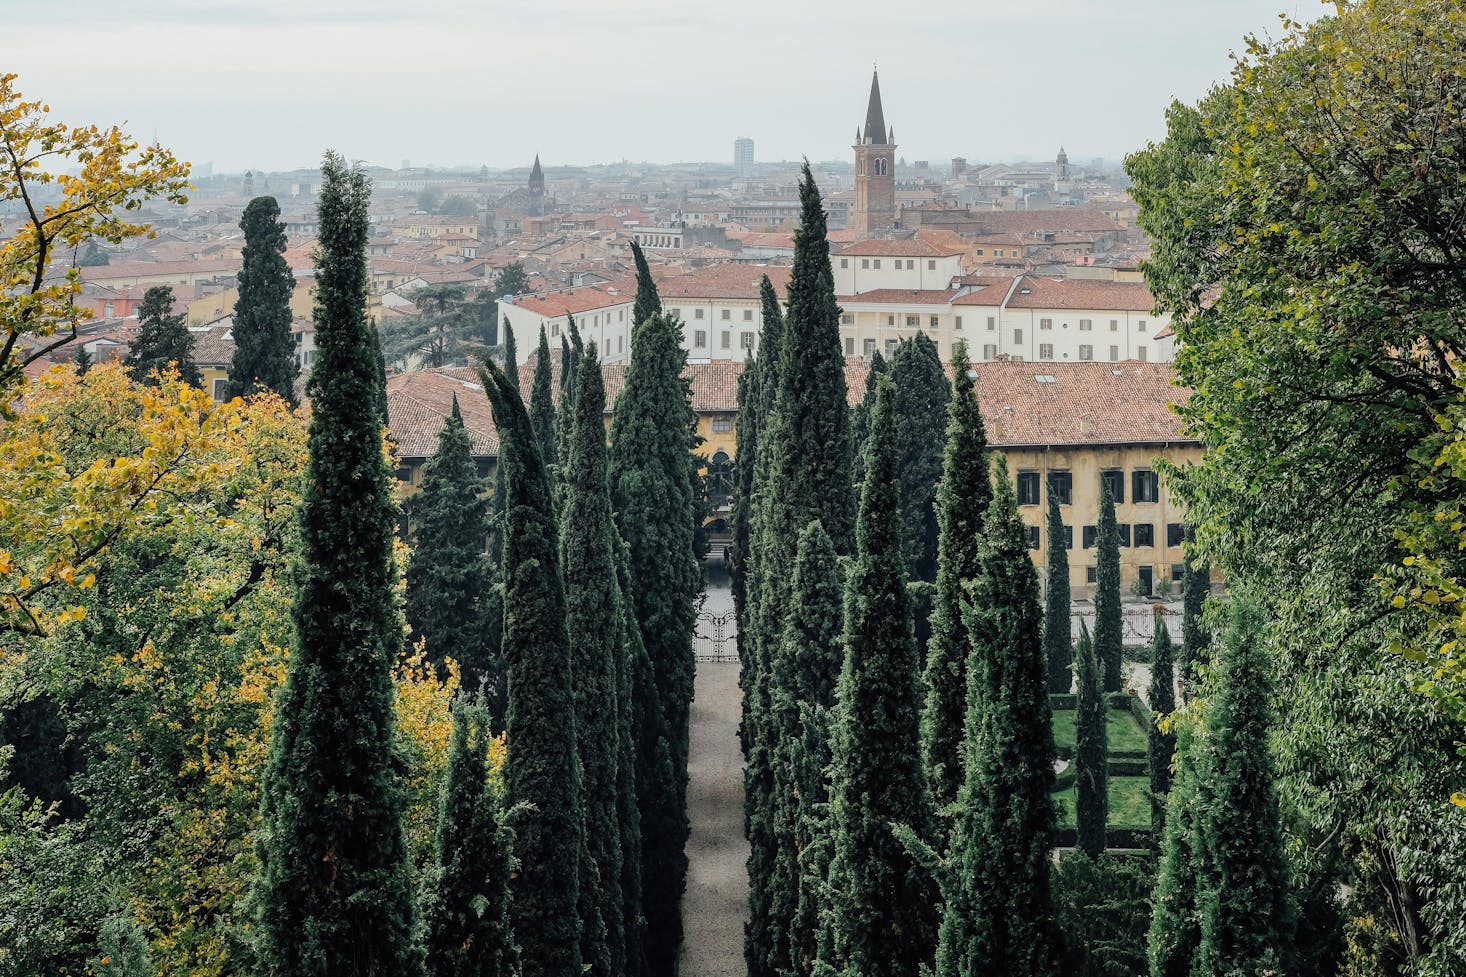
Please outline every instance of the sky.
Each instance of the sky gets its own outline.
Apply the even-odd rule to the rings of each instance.
[[[327,147],[378,165],[524,167],[538,152],[548,167],[616,162],[731,162],[734,137],[751,136],[757,159],[849,159],[852,136],[863,121],[872,67],[878,64],[886,122],[894,127],[900,156],[943,168],[953,155],[975,162],[1053,158],[1061,144],[1075,163],[1118,159],[1164,133],[1163,109],[1175,98],[1193,102],[1226,76],[1246,34],[1279,34],[1279,13],[1307,21],[1327,11],[1317,0],[926,0],[742,0],[716,4],[696,0],[0,0],[0,72],[15,72],[21,93],[48,101],[56,118],[69,123],[125,124],[132,135],[169,146],[183,158],[225,172],[313,167]]]

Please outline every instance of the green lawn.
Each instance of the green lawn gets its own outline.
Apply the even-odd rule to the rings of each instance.
[[[1112,775],[1108,780],[1109,812],[1107,823],[1111,826],[1149,828],[1151,821],[1148,778],[1137,776],[1117,777]],[[1073,826],[1076,800],[1076,789],[1072,786],[1055,796],[1060,803],[1059,821],[1062,826]]]
[[[1147,731],[1141,728],[1132,715],[1126,710],[1111,709],[1108,718],[1108,749],[1113,752],[1145,752],[1147,748]],[[1053,727],[1056,745],[1072,749],[1075,744],[1075,710],[1063,710],[1054,712]]]

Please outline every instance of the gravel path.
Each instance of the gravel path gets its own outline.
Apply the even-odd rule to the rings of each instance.
[[[742,952],[744,923],[747,918],[747,846],[743,830],[743,764],[737,733],[741,710],[738,664],[700,662],[697,666],[694,700],[691,713],[688,802],[691,832],[687,850],[689,865],[687,888],[683,901],[685,937],[680,970],[682,977],[743,977],[746,973]],[[704,611],[718,614],[731,610],[731,599],[719,567],[712,568]]]

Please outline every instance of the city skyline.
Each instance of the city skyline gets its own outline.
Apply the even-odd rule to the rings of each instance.
[[[953,155],[977,161],[1049,160],[1062,144],[1078,164],[1102,157],[1109,165],[1164,132],[1163,112],[1173,97],[1193,102],[1229,72],[1228,52],[1241,49],[1245,33],[1276,33],[1279,11],[1304,20],[1323,6],[1275,0],[1170,5],[1151,0],[1104,11],[1073,0],[1046,0],[1019,10],[950,9],[920,22],[891,15],[890,5],[854,0],[838,8],[794,9],[760,0],[732,9],[694,9],[660,0],[637,0],[608,9],[580,0],[555,0],[491,17],[465,0],[436,4],[432,21],[384,0],[192,4],[176,0],[140,0],[123,10],[100,0],[64,0],[50,5],[22,5],[7,15],[16,28],[0,46],[0,61],[29,96],[46,100],[59,120],[123,123],[139,139],[157,138],[183,157],[221,173],[311,167],[327,147],[387,168],[405,159],[438,167],[522,168],[538,152],[548,167],[626,161],[655,163],[730,162],[734,136],[754,138],[760,160],[848,160],[851,135],[862,118],[871,65],[881,68],[887,111],[902,157],[944,167]],[[54,57],[32,38],[64,21],[69,41],[82,50],[136,52],[117,64]]]

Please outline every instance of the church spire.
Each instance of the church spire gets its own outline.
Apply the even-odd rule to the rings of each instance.
[[[873,74],[866,119],[863,133],[864,141],[868,144],[887,144],[887,130],[884,120],[878,80],[878,73],[873,68]]]

